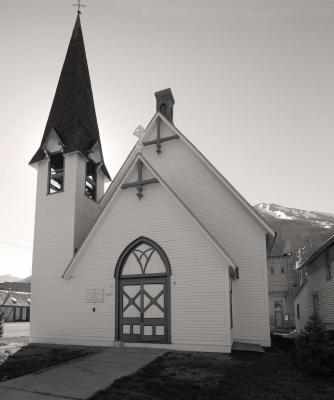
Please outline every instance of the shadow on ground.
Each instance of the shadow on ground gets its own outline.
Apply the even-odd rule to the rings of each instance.
[[[235,352],[231,355],[211,353],[171,352],[165,354],[131,376],[125,377],[118,380],[106,390],[97,393],[91,400],[151,400],[155,399],[164,400],[215,400],[219,399],[230,400],[319,400],[334,400],[334,383],[327,379],[318,379],[305,375],[292,366],[289,360],[289,352],[277,346],[275,350],[271,350],[261,354],[257,353]]]

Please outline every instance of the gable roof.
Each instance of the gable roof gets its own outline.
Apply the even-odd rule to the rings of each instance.
[[[99,131],[97,121],[91,84],[83,37],[79,14],[78,14],[72,34],[67,52],[60,76],[55,94],[40,146],[30,162],[32,164],[44,160],[45,154],[43,147],[52,129],[54,129],[64,145],[64,154],[78,151],[86,156],[95,143],[100,141]],[[103,161],[102,171],[107,178],[111,179]]]
[[[322,253],[329,247],[333,244],[334,244],[334,235],[327,240],[315,251],[304,261],[298,269],[299,270],[300,270],[306,266],[306,265],[311,263],[313,261]]]
[[[25,293],[31,292],[31,283],[25,282],[4,282],[0,283],[0,290],[8,290],[20,292],[27,292]]]
[[[213,246],[214,246],[227,262],[229,267],[235,268],[236,264],[227,252],[208,230],[198,219],[187,206],[158,173],[139,151],[137,153],[128,167],[122,179],[118,184],[118,186],[109,200],[108,205],[103,209],[88,235],[79,249],[63,273],[62,277],[69,280],[73,271],[77,264],[77,260],[84,254],[85,250],[89,244],[95,231],[99,228],[103,220],[103,218],[109,207],[111,207],[113,200],[139,158],[149,171],[159,182],[179,206],[182,210],[192,221],[199,229]]]
[[[9,291],[0,290],[0,305],[3,306],[25,306],[29,307],[30,305],[30,293],[21,292]]]
[[[175,126],[159,112],[157,112],[150,121],[146,129],[147,133],[144,137],[143,142],[145,142],[150,133],[149,131],[159,116],[170,128],[175,133],[202,162],[218,179],[232,194],[243,206],[247,211],[260,225],[263,229],[275,239],[276,235],[275,231],[270,226],[262,217],[248,202],[224,177],[209,161]],[[107,191],[101,200],[101,206],[103,207],[112,195],[118,184],[119,179],[121,179],[125,172],[124,168],[131,162],[136,153],[136,149],[134,147],[123,165],[116,176],[113,183],[109,187]]]

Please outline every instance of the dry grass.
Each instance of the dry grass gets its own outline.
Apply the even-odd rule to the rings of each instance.
[[[98,351],[97,349],[80,346],[67,346],[45,345],[34,345],[30,345],[24,346],[19,350],[10,355],[0,366],[0,381],[11,379],[57,365],[74,359],[80,357],[92,354]]]
[[[231,356],[208,353],[170,352],[160,357],[133,375],[119,379],[107,389],[93,396],[91,400],[202,400],[295,400],[334,400],[334,382],[324,379],[318,379],[305,375],[290,365],[288,353],[271,351],[263,354],[247,353],[235,353]]]

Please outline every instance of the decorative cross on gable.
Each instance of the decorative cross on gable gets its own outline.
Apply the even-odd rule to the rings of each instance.
[[[161,129],[161,119],[158,115],[157,120],[157,137],[156,139],[144,142],[143,143],[144,146],[153,145],[151,144],[156,144],[156,151],[158,154],[158,155],[162,152],[161,147],[161,143],[175,139],[179,139],[179,136],[175,134],[170,136],[161,138],[160,127]]]
[[[137,194],[136,194],[140,201],[143,196],[143,186],[149,184],[154,183],[158,183],[159,181],[155,178],[154,178],[143,180],[142,174],[143,164],[140,158],[137,162],[137,170],[138,174],[137,181],[135,182],[127,183],[122,185],[121,188],[124,189],[135,187],[137,188]]]

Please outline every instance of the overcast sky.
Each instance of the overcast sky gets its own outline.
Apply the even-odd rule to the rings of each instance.
[[[113,177],[136,141],[132,134],[138,124],[147,125],[155,110],[154,92],[169,87],[176,98],[174,123],[240,192],[251,203],[272,202],[287,206],[334,213],[333,157],[334,137],[334,0],[87,0],[81,19],[105,161]],[[10,231],[11,245],[6,247],[6,234],[0,235],[0,251],[9,253],[0,259],[0,274],[7,273],[24,277],[30,274],[31,252],[27,244],[33,237],[36,171],[27,165],[40,143],[77,13],[72,6],[73,0],[0,0],[0,66],[1,166],[0,229]],[[16,242],[21,255],[11,261],[12,249]]]

